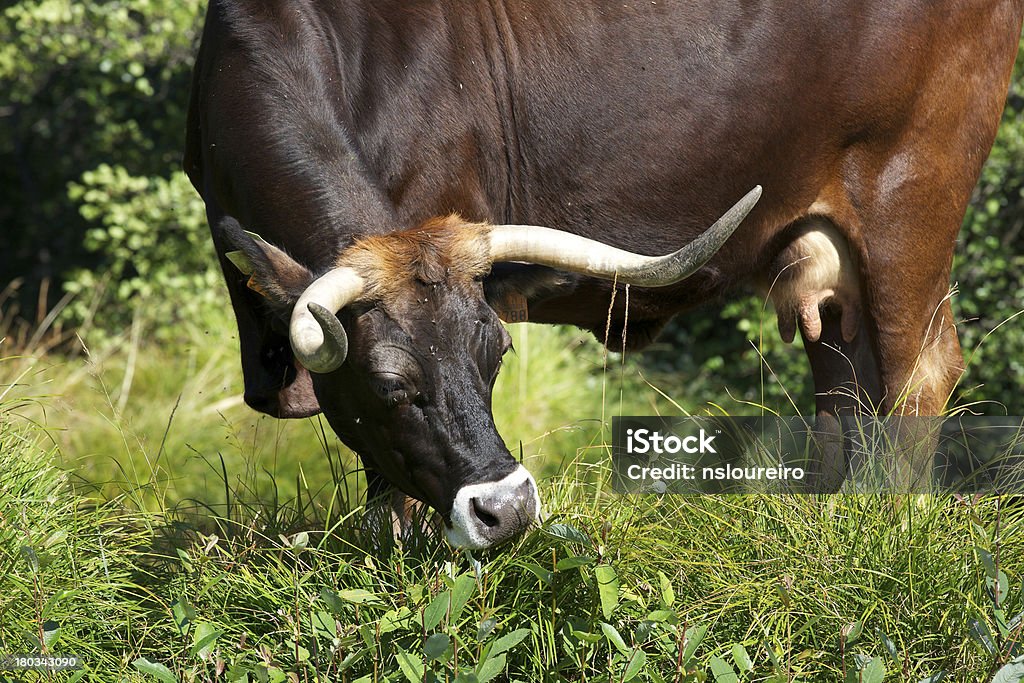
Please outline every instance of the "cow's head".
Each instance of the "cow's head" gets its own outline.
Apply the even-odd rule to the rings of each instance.
[[[274,246],[244,232],[231,218],[220,226],[238,250],[227,255],[250,276],[249,287],[263,295],[286,323],[295,358],[311,372],[315,396],[334,431],[374,469],[400,490],[429,504],[443,516],[449,541],[460,547],[485,548],[517,536],[539,517],[540,503],[535,480],[511,455],[495,427],[491,413],[491,391],[511,339],[484,297],[483,280],[495,262],[522,261],[643,286],[659,286],[676,282],[694,272],[716,252],[757,201],[760,191],[757,187],[708,230],[678,252],[662,257],[640,256],[559,231],[535,226],[496,226],[464,222],[456,216],[432,220],[412,230],[358,238],[335,258],[336,267],[317,276]]]

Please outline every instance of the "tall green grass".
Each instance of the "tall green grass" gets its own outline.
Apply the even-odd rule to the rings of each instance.
[[[895,496],[789,496],[620,497],[607,491],[607,421],[612,414],[696,411],[646,384],[636,367],[573,331],[521,326],[495,395],[495,419],[511,447],[539,477],[547,518],[541,529],[510,547],[469,556],[427,537],[383,550],[365,527],[366,511],[357,463],[319,420],[284,422],[256,417],[236,400],[241,389],[229,320],[222,329],[187,331],[183,350],[142,345],[143,330],[126,334],[118,346],[67,356],[7,357],[0,366],[0,656],[17,652],[75,653],[84,659],[86,680],[419,681],[882,681],[920,681],[943,671],[948,681],[987,681],[1017,665],[1023,605],[1021,516],[1013,500]]]
[[[942,669],[955,681],[987,680],[1017,646],[1021,605],[1019,513],[1000,509],[998,501],[962,502],[933,498],[910,500],[877,496],[793,497],[611,498],[570,472],[541,482],[551,516],[543,528],[513,547],[469,557],[436,543],[407,554],[400,547],[381,557],[368,545],[346,510],[307,524],[300,533],[258,508],[246,516],[208,520],[205,529],[134,509],[126,497],[98,505],[71,494],[64,475],[45,460],[52,454],[29,439],[3,451],[0,495],[1,645],[5,652],[35,651],[41,638],[48,651],[80,654],[91,679],[236,680],[376,680],[473,680],[584,680],[702,680],[699,674],[750,667],[739,680],[836,681],[877,657],[891,673],[889,680],[919,680]],[[1004,582],[998,615],[990,588]],[[1000,580],[986,581],[991,564]]]

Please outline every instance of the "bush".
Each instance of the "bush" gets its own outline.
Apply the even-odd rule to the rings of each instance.
[[[82,177],[102,163],[124,168],[131,176],[168,178],[180,168],[192,61],[198,41],[205,0],[113,0],[106,2],[77,2],[73,0],[21,0],[0,9],[0,117],[5,131],[0,137],[0,248],[0,287],[17,278],[24,278],[23,301],[33,301],[42,281],[59,281],[70,268],[87,268],[102,272],[105,267],[102,253],[86,250],[82,242],[89,225],[68,197],[68,183],[90,184]]]
[[[111,287],[106,299],[110,304],[94,312],[93,296],[78,296],[68,308],[65,315],[71,322],[81,324],[95,314],[95,322],[101,331],[115,332],[129,325],[140,310],[146,310],[146,320],[158,322],[154,333],[161,338],[169,336],[181,321],[202,319],[212,308],[226,306],[224,288],[207,227],[202,202],[183,173],[176,173],[169,178],[131,176],[124,167],[103,165],[82,175],[81,183],[70,183],[68,197],[79,204],[82,216],[95,226],[86,231],[84,247],[101,258],[102,268],[81,268],[71,271],[65,284],[66,291],[81,295]]]

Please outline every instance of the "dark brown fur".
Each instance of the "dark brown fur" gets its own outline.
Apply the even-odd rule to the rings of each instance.
[[[463,253],[456,233],[477,223],[540,223],[649,255],[671,252],[688,242],[754,185],[765,187],[761,203],[717,256],[687,282],[657,291],[631,289],[628,316],[621,291],[611,311],[610,343],[631,326],[642,343],[671,315],[767,274],[793,225],[813,216],[829,222],[847,242],[858,272],[859,334],[844,341],[835,312],[824,311],[819,339],[806,344],[822,414],[851,409],[836,389],[854,383],[877,410],[940,413],[960,372],[960,354],[947,293],[954,242],[971,192],[995,135],[1020,35],[1024,0],[840,0],[648,2],[561,0],[381,0],[324,4],[309,0],[212,0],[192,87],[185,169],[205,200],[212,227],[226,215],[280,247],[314,276],[346,257],[379,274],[375,286],[409,302],[435,291],[441,310],[461,296],[465,325],[482,320],[483,288],[445,284],[452,258],[470,274],[482,270],[474,247]],[[222,257],[240,332],[247,401],[259,410],[287,418],[326,408],[261,300]],[[494,268],[487,293],[523,286],[533,321],[578,324],[604,339],[612,285],[525,266]],[[399,323],[420,328],[438,308],[405,304]],[[455,211],[472,223],[416,228]],[[232,248],[228,234],[214,229],[218,254]]]

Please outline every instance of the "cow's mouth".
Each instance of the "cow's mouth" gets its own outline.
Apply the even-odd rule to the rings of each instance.
[[[540,517],[540,500],[535,480],[521,464],[511,473],[498,481],[478,483],[463,486],[457,493],[445,532],[449,542],[456,547],[472,549],[483,549],[509,541],[522,534]]]

